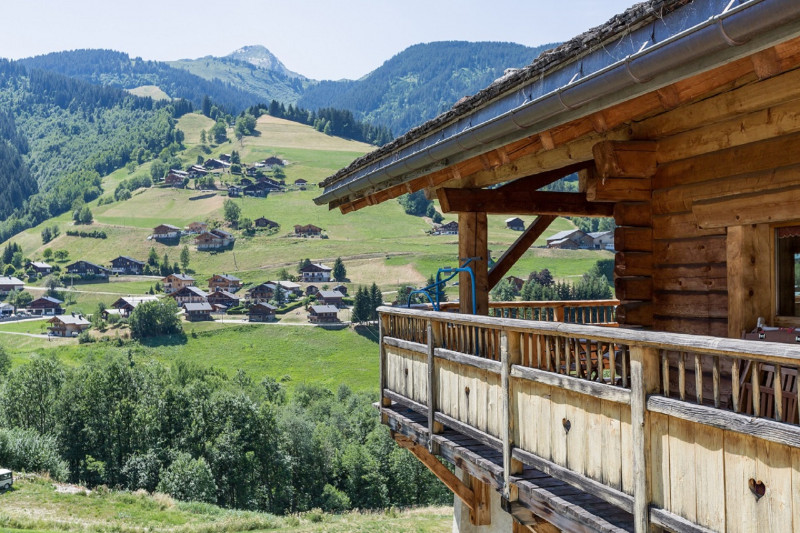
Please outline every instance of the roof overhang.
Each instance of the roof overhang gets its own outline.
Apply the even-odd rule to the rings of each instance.
[[[446,168],[493,150],[659,89],[677,81],[697,75],[800,35],[800,3],[795,0],[711,0],[689,3],[684,0],[659,0],[636,5],[601,28],[597,28],[540,57],[530,66],[510,76],[502,78],[488,88],[443,114],[387,145],[357,160],[319,184],[325,191],[314,201],[334,208]]]

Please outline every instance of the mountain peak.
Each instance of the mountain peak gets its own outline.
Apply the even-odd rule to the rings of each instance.
[[[265,70],[278,72],[292,78],[303,78],[305,77],[286,68],[284,64],[273,54],[265,47],[261,45],[250,45],[239,48],[230,54],[225,58],[237,60],[249,63],[261,69]]]

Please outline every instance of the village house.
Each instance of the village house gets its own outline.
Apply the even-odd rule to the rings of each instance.
[[[216,308],[224,307],[226,309],[233,307],[238,306],[240,302],[240,298],[234,294],[221,288],[218,287],[209,291],[207,298],[208,303],[209,303]]]
[[[248,322],[265,322],[275,320],[277,308],[271,304],[265,303],[256,303],[248,308]]]
[[[270,283],[280,287],[287,294],[293,294],[296,296],[302,296],[303,290],[300,284],[291,281],[286,280],[270,281]]]
[[[308,181],[302,178],[298,178],[300,179],[296,179],[293,183],[297,186],[301,186],[304,187],[308,185]]]
[[[230,163],[228,163],[219,159],[207,159],[203,164],[204,169],[216,170],[225,169],[231,166]]]
[[[521,218],[517,217],[506,218],[505,223],[507,228],[512,230],[519,231],[524,231],[525,227],[524,222]]]
[[[110,261],[112,274],[113,273],[136,275],[142,275],[146,263],[144,261],[140,261],[127,256],[120,256]]]
[[[270,177],[265,175],[258,176],[257,182],[273,189],[279,191],[283,189],[283,183]]]
[[[434,229],[432,232],[433,235],[458,235],[458,222],[452,221],[447,223],[443,224],[434,225]]]
[[[219,160],[226,163],[231,163],[231,154],[225,153],[221,154],[220,153]]]
[[[326,305],[333,306],[337,308],[342,307],[343,303],[343,299],[344,295],[337,291],[328,291],[322,290],[317,293],[317,301],[322,305]]]
[[[10,316],[14,313],[14,306],[8,303],[4,302],[0,302],[0,318],[6,318]]]
[[[262,161],[263,165],[268,167],[279,166],[285,166],[286,161],[279,158],[275,156],[270,156]]]
[[[305,295],[308,296],[314,295],[318,293],[319,291],[320,290],[318,286],[312,284],[305,287]]]
[[[521,291],[525,281],[524,279],[514,276],[508,276],[504,279],[518,292]]]
[[[299,273],[301,274],[301,281],[306,282],[326,282],[330,281],[331,277],[332,268],[325,265],[312,263],[299,269]]]
[[[321,235],[323,229],[311,224],[306,225],[294,225],[294,235],[302,237],[317,237]]]
[[[199,251],[210,250],[217,250],[232,247],[235,241],[235,237],[230,233],[224,230],[218,229],[211,229],[200,234],[195,238],[194,243]]]
[[[164,277],[161,281],[165,294],[171,294],[185,287],[192,286],[195,284],[195,279],[187,274],[178,273],[174,273]]]
[[[342,284],[338,284],[331,288],[332,291],[337,291],[341,293],[342,295],[347,296],[348,292],[348,289],[346,285]]]
[[[83,315],[65,315],[55,316],[47,321],[50,325],[48,328],[49,335],[63,337],[77,337],[83,331],[90,328],[91,324]]]
[[[44,262],[33,261],[26,264],[26,270],[29,270],[33,269],[37,274],[44,275],[50,274],[52,271],[52,266]]]
[[[185,180],[189,179],[189,176],[188,172],[177,169],[170,169],[164,180],[165,185],[172,187],[176,187],[181,188],[184,186]]]
[[[229,197],[238,197],[242,196],[243,192],[243,191],[242,187],[232,185],[228,187],[228,193]]]
[[[78,275],[82,278],[103,277],[108,277],[112,271],[105,267],[86,261],[80,260],[65,267],[66,273],[71,274]]]
[[[195,321],[212,320],[211,313],[213,310],[212,305],[207,302],[187,302],[180,305],[185,310],[185,318],[189,321]]]
[[[212,291],[219,288],[234,292],[241,288],[242,284],[242,280],[232,275],[224,274],[215,274],[207,280],[209,288]]]
[[[15,290],[20,291],[23,289],[24,285],[23,281],[15,277],[11,276],[0,276],[0,295],[6,295]]]
[[[593,239],[593,248],[603,250],[614,250],[614,231],[601,231],[599,232],[592,232],[587,234]]]
[[[239,182],[239,185],[242,187],[246,187],[251,185],[254,183],[253,180],[252,180],[248,178],[241,178]]]
[[[273,298],[275,289],[276,286],[272,283],[261,283],[247,290],[245,294],[246,300],[253,302],[268,302]]]
[[[30,302],[26,308],[26,311],[31,314],[40,316],[47,315],[59,315],[63,313],[63,308],[61,307],[62,301],[53,297],[47,296],[43,296]]]
[[[181,229],[177,227],[170,224],[162,224],[156,227],[155,227],[152,234],[152,238],[158,240],[170,240],[179,238],[181,234]]]
[[[273,189],[263,184],[258,183],[254,184],[248,185],[243,188],[243,195],[247,196],[259,198],[267,197],[268,192]]]
[[[120,316],[124,317],[128,317],[138,305],[146,302],[159,300],[157,296],[124,296],[126,297],[121,297],[111,304],[110,308],[119,311]]]
[[[594,241],[591,236],[579,229],[573,229],[559,232],[547,238],[547,248],[568,249],[590,249],[594,248]]]
[[[208,230],[208,223],[196,221],[189,224],[187,228],[190,233],[196,233],[194,234],[201,233]]]
[[[266,218],[262,216],[254,220],[255,227],[264,228],[279,228],[279,224],[276,222]]]
[[[193,179],[206,176],[208,174],[208,170],[202,165],[195,164],[191,166],[188,172],[188,176]]]
[[[309,307],[308,318],[309,322],[314,323],[332,323],[339,322],[338,313],[338,309],[336,306],[328,305],[313,305]]]
[[[175,300],[179,307],[186,303],[198,303],[207,302],[208,293],[194,286],[186,286],[170,294]]]

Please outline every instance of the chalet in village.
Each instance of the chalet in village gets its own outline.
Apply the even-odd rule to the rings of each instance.
[[[447,267],[460,266],[458,301],[425,308],[380,307],[380,415],[397,444],[409,450],[455,494],[454,532],[589,531],[800,532],[800,432],[797,401],[800,360],[800,108],[800,3],[795,0],[653,0],[638,4],[599,27],[542,54],[530,66],[508,73],[485,89],[324,180],[316,203],[350,213],[420,190],[438,198],[442,210],[458,220],[458,248]],[[614,217],[615,300],[580,302],[491,302],[489,292],[559,216]],[[490,268],[487,242],[488,217],[536,217]],[[541,188],[577,172],[578,191],[555,193]],[[456,466],[454,474],[439,459]]]
[[[185,287],[192,286],[195,284],[195,279],[190,275],[178,273],[174,273],[167,276],[161,280],[165,294],[171,294]]]
[[[23,281],[13,276],[0,276],[0,295],[6,295],[13,291],[21,291],[25,285]]]
[[[112,274],[113,273],[140,275],[143,273],[145,262],[137,260],[127,256],[120,256],[110,261]]]
[[[303,283],[304,282],[326,282],[331,280],[332,267],[329,267],[320,263],[312,263],[299,269]]]
[[[108,277],[112,271],[105,267],[86,261],[81,260],[66,266],[65,269],[67,273],[77,275],[83,278],[104,277]]]

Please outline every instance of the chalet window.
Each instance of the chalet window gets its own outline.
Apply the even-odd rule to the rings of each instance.
[[[776,227],[776,253],[777,281],[776,285],[777,293],[777,316],[800,317],[800,226]]]

